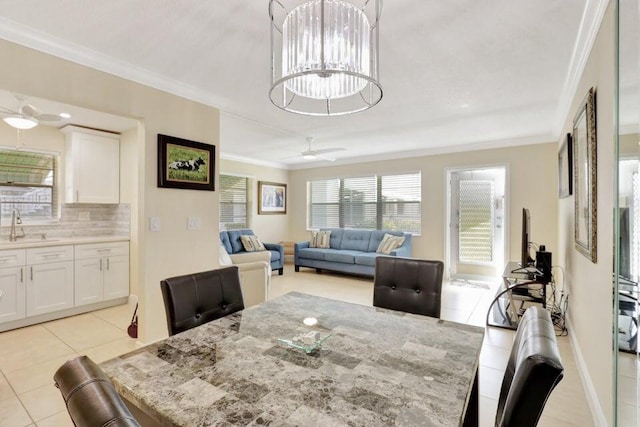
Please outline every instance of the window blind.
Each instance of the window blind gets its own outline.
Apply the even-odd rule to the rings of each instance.
[[[247,213],[247,200],[248,178],[239,176],[223,175],[221,174],[219,178],[220,184],[220,229],[224,230],[248,228]]]
[[[22,219],[50,220],[57,217],[57,192],[55,186],[58,160],[57,155],[23,151],[0,149],[0,192],[1,214],[2,218],[10,218],[13,209],[19,209]]]
[[[342,227],[347,228],[380,229],[401,230],[419,235],[421,228],[421,181],[420,172],[411,174],[377,175],[312,181],[308,183],[309,202],[308,211],[308,228]]]

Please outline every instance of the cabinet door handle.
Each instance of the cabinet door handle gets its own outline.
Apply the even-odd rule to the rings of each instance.
[[[2,299],[3,293],[0,289],[0,299]]]
[[[20,282],[23,283],[24,281],[24,268],[21,267],[20,270]]]
[[[33,281],[33,268],[31,265],[30,270],[30,280]]]
[[[103,259],[100,259],[100,271],[104,270],[103,269]]]
[[[111,259],[107,258],[107,270],[111,269],[110,268],[110,260]]]

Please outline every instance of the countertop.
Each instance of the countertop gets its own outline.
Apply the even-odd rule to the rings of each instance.
[[[263,425],[400,426],[415,425],[448,426],[461,425],[476,373],[484,334],[483,328],[292,292],[285,295],[154,343],[101,364],[120,394],[165,426],[222,425]],[[277,338],[289,338],[310,330],[330,335],[318,353],[309,355],[278,345]],[[304,326],[302,320],[307,317],[317,317],[318,324],[312,327]]]
[[[0,240],[0,250],[17,249],[22,249],[38,247],[56,246],[80,244],[93,243],[104,243],[109,242],[130,241],[129,237],[125,236],[103,235],[105,236],[69,237],[53,237],[43,240],[39,237],[35,238],[28,237],[26,239],[20,239],[16,242],[11,242],[7,240]]]

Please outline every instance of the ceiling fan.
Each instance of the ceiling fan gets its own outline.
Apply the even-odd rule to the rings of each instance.
[[[62,116],[57,114],[44,114],[34,105],[26,103],[27,97],[15,94],[15,96],[18,102],[18,108],[14,110],[4,106],[0,106],[0,115],[5,122],[11,126],[18,129],[30,129],[36,126],[41,122],[53,122],[61,120]]]
[[[332,162],[336,160],[335,158],[325,155],[329,153],[341,151],[345,151],[346,149],[342,147],[329,148],[314,150],[310,147],[313,140],[312,136],[306,138],[307,144],[307,149],[301,152],[297,155],[292,157],[288,157],[287,159],[300,157],[306,160],[314,160],[318,159]]]

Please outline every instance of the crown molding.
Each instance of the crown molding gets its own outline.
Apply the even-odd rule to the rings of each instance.
[[[248,157],[227,153],[221,153],[220,158],[225,160],[236,161],[248,164],[256,165],[261,166],[270,167],[287,170],[291,168],[286,165],[287,164],[266,161]]]
[[[210,93],[204,92],[200,89],[173,79],[168,78],[125,61],[123,61],[77,44],[4,18],[0,16],[0,38],[36,50],[91,68],[113,75],[194,101],[219,108],[224,107],[224,100]]]
[[[580,24],[578,33],[572,54],[566,78],[562,89],[556,114],[556,122],[554,128],[554,134],[560,135],[564,126],[566,119],[570,113],[570,109],[587,62],[603,19],[609,0],[587,0]]]

